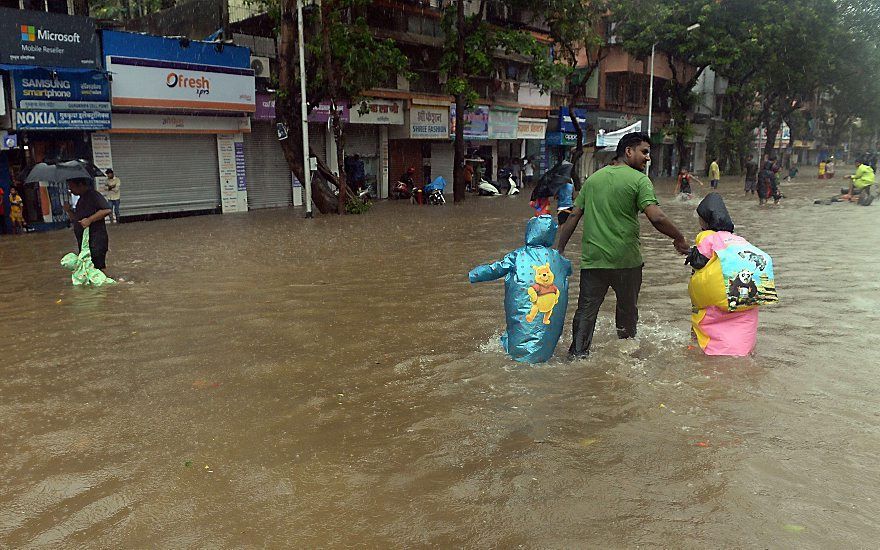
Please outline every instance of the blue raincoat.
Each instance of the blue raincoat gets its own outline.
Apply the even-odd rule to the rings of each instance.
[[[492,281],[505,276],[505,310],[508,328],[502,337],[502,344],[506,352],[517,362],[540,363],[550,359],[563,330],[568,299],[568,279],[572,272],[571,262],[551,247],[554,242],[558,226],[550,214],[531,218],[527,225],[525,239],[526,245],[509,253],[501,260],[491,264],[478,266],[469,273],[470,283]]]

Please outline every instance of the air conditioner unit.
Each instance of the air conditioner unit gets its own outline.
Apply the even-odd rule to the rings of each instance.
[[[250,63],[251,68],[254,72],[255,77],[262,78],[270,78],[270,61],[268,57],[256,56],[251,56]]]

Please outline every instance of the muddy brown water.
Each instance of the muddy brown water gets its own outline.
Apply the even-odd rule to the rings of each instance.
[[[804,180],[790,184],[782,207],[762,209],[740,197],[741,184],[725,179],[722,185],[739,232],[774,256],[781,305],[762,311],[757,353],[748,359],[708,358],[689,348],[687,271],[667,240],[644,225],[645,275],[638,340],[621,342],[613,336],[613,294],[602,309],[593,356],[577,363],[564,360],[574,302],[554,361],[533,368],[513,363],[501,351],[503,283],[467,284],[466,272],[520,245],[528,209],[525,198],[469,199],[465,205],[429,208],[386,202],[365,216],[306,220],[290,209],[111,226],[110,274],[126,281],[110,289],[74,289],[57,261],[74,243],[69,231],[0,239],[1,316],[5,332],[0,364],[0,547],[191,548],[305,547],[672,547],[869,548],[880,541],[880,412],[878,207],[813,206],[812,199],[831,196],[835,184]],[[663,206],[692,239],[697,230],[694,206],[669,200],[670,185],[662,185]],[[579,247],[573,242],[567,256],[576,260]]]

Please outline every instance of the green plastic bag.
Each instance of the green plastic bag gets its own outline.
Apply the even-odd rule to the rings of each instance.
[[[92,285],[96,287],[105,285],[116,284],[116,281],[106,276],[102,271],[95,267],[92,261],[89,245],[89,228],[85,228],[82,236],[81,249],[79,254],[71,253],[66,254],[60,261],[62,266],[72,271],[72,282],[74,286]]]

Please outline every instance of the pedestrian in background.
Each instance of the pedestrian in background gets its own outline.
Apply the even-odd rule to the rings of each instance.
[[[106,186],[106,190],[105,197],[109,203],[113,214],[112,219],[112,223],[118,223],[119,219],[121,192],[120,188],[121,184],[120,178],[116,177],[112,168],[106,170],[107,179],[105,184]]]
[[[753,156],[749,154],[745,167],[746,174],[745,175],[745,183],[744,187],[746,196],[750,194],[754,195],[757,189],[758,171],[758,164],[753,160]]]
[[[23,215],[23,198],[19,195],[16,187],[12,186],[10,189],[9,199],[10,207],[10,222],[12,225],[12,234],[18,234],[24,230],[25,222]]]
[[[720,182],[720,168],[717,161],[717,156],[718,155],[714,156],[709,168],[709,173],[710,185],[713,190],[717,189]]]
[[[534,178],[534,166],[529,158],[525,158],[523,167],[524,181],[525,184],[528,185],[532,183]]]

